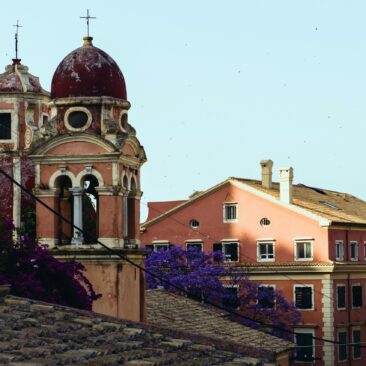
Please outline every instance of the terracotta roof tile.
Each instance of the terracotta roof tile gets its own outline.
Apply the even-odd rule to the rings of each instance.
[[[190,366],[204,365],[245,366],[262,364],[262,359],[256,358],[251,359],[247,353],[242,353],[236,350],[227,350],[225,346],[215,345],[202,339],[198,340],[190,333],[183,332],[178,335],[168,327],[164,327],[131,322],[90,312],[54,305],[47,304],[37,301],[8,296],[0,299],[0,365],[23,366],[61,366],[65,365],[98,366],[108,366],[121,365],[140,366],[178,365]]]
[[[325,189],[312,187],[301,184],[295,184],[293,187],[293,204],[309,211],[331,221],[347,223],[353,223],[366,224],[366,202],[358,198],[346,193],[333,191]],[[279,183],[273,183],[272,189],[269,189],[262,186],[261,181],[241,178],[231,178],[236,180],[279,199]]]
[[[183,329],[186,331],[221,341],[229,342],[239,349],[245,351],[247,355],[258,356],[259,348],[263,354],[272,355],[277,352],[280,353],[293,347],[292,343],[284,340],[250,328],[229,320],[226,313],[185,297],[170,293],[163,290],[147,290],[147,296],[148,322],[152,324],[156,324],[169,327],[178,331]]]

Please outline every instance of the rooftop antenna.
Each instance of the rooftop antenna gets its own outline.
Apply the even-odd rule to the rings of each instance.
[[[80,16],[80,18],[85,19],[86,19],[87,27],[87,36],[89,39],[89,20],[92,19],[96,19],[96,17],[91,16],[89,13],[89,9],[87,9],[87,15],[85,16]]]
[[[17,20],[17,24],[12,26],[16,27],[15,40],[15,60],[20,61],[18,58],[18,40],[19,28],[23,27],[19,24],[19,20]]]

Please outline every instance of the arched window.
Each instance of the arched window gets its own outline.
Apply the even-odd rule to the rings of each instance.
[[[82,181],[83,192],[82,207],[83,224],[84,236],[84,243],[89,244],[96,243],[98,236],[98,220],[99,222],[98,213],[98,193],[96,189],[99,186],[97,178],[91,174],[85,176]]]
[[[57,236],[59,244],[70,244],[73,233],[71,225],[60,218],[63,217],[73,223],[73,196],[69,190],[72,186],[71,180],[67,175],[62,175],[57,178],[55,182],[55,186],[58,190],[58,196],[57,209],[61,216],[57,218]]]

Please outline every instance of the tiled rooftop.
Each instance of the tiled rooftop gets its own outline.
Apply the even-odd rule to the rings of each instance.
[[[301,184],[293,184],[293,204],[297,206],[305,209],[328,220],[336,222],[366,224],[366,202],[356,197],[346,193],[338,192],[320,188],[311,187]],[[279,199],[279,183],[273,183],[271,190],[262,186],[261,181],[248,179],[236,178],[231,178],[241,182]]]
[[[11,296],[0,298],[0,365],[23,366],[55,366],[68,365],[91,366],[123,365],[128,366],[152,366],[167,365],[196,366],[221,365],[230,366],[267,365],[258,359],[249,357],[237,352],[230,352],[207,341],[196,341],[192,335],[187,333],[183,336],[178,337],[166,328],[148,326],[144,324],[131,322],[94,313]]]
[[[231,344],[233,349],[238,350],[254,357],[266,357],[270,359],[276,356],[275,355],[293,348],[292,343],[229,320],[227,313],[198,302],[191,299],[162,290],[147,290],[147,305],[148,323],[155,324],[179,331],[183,329],[194,334],[199,334],[205,337],[209,337],[219,343],[224,342],[229,345]]]
[[[347,193],[338,192],[325,189],[307,186],[303,184],[293,184],[293,205],[302,208],[322,218],[337,224],[352,225],[352,224],[361,225],[366,225],[366,202],[358,198]],[[166,210],[159,201],[160,215],[156,213],[140,226],[143,230],[161,218],[171,214],[180,209],[203,197],[207,194],[229,183],[238,182],[262,192],[280,200],[279,183],[273,182],[271,190],[263,186],[260,180],[256,180],[232,177],[204,191],[177,205],[177,201],[171,201],[171,206],[168,206],[170,202],[166,202]],[[149,207],[155,207],[153,202],[149,202]]]

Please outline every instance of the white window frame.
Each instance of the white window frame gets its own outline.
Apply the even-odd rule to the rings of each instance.
[[[354,360],[358,360],[362,358],[362,331],[361,327],[352,327],[351,332],[352,330],[352,342],[353,346],[351,347],[352,349],[352,359]],[[355,358],[354,355],[354,350],[355,350],[354,346],[355,342],[354,337],[354,333],[355,331],[359,331],[360,333],[360,343],[361,353],[360,357]]]
[[[354,240],[351,240],[350,243],[349,251],[349,255],[350,261],[358,261],[358,242]],[[354,245],[355,245],[355,257],[352,257],[351,254],[352,250],[351,252],[351,246]]]
[[[186,247],[186,251],[188,249],[189,245],[200,245],[201,249],[200,251],[202,252],[203,250],[203,241],[201,240],[186,240],[185,243]]]
[[[257,261],[260,262],[274,262],[275,260],[275,240],[273,239],[257,239]],[[273,258],[268,258],[268,253],[266,254],[267,256],[267,258],[261,258],[260,250],[260,246],[262,245],[266,245],[266,249],[268,249],[268,245],[271,244],[273,247]]]
[[[311,328],[294,328],[295,338],[295,350],[297,343],[296,334],[299,333],[311,334],[312,336],[312,358],[315,358],[315,350],[316,352],[315,345],[315,329]],[[310,362],[304,361],[297,361],[295,358],[295,363],[314,363],[314,361],[308,361]]]
[[[263,287],[269,287],[273,288],[275,294],[276,290],[276,285],[272,284],[260,284],[258,287],[258,288]],[[276,308],[276,299],[274,299],[274,305],[273,309],[277,309]],[[258,303],[258,298],[257,300],[257,305]],[[273,308],[270,308],[268,309],[272,309]],[[257,291],[257,296],[258,294],[258,293]],[[258,291],[258,289],[256,290]]]
[[[295,239],[294,244],[294,257],[295,261],[313,261],[314,253],[313,254],[314,248],[314,240],[312,239]],[[309,258],[298,258],[297,255],[297,245],[301,243],[310,243],[311,249],[311,257]]]
[[[14,110],[8,109],[3,109],[5,110],[0,110],[0,114],[10,114],[11,121],[10,124],[11,132],[10,130],[11,138],[9,139],[0,139],[0,144],[17,143],[16,139],[14,137],[16,136],[16,132],[18,128],[18,124],[16,124],[15,118],[15,114]]]
[[[338,261],[343,261],[344,259],[344,245],[343,240],[336,240],[335,243],[335,259]],[[341,248],[340,253],[341,251],[341,255],[339,256],[337,256],[337,249],[338,245]]]
[[[223,222],[226,223],[233,223],[238,222],[238,203],[234,202],[225,202],[223,205]],[[226,216],[226,208],[230,206],[234,206],[235,208],[236,215],[235,219],[228,219]]]
[[[158,241],[154,241],[150,244],[153,246],[153,250],[154,252],[158,252],[158,251],[157,247],[160,246],[169,247],[166,249],[169,249],[170,243],[168,240],[162,240],[160,241],[156,240]]]
[[[293,299],[295,306],[296,306],[296,288],[304,288],[311,287],[312,291],[311,290],[312,300],[312,308],[306,309],[298,308],[296,307],[296,309],[300,311],[313,311],[315,310],[314,297],[314,285],[312,284],[295,284],[293,287]]]
[[[235,263],[240,261],[240,248],[239,241],[237,240],[228,241],[230,240],[226,241],[221,241],[222,247],[222,251],[224,262],[233,262]],[[234,261],[235,260],[226,259],[224,247],[225,245],[229,245],[227,244],[237,244],[237,257],[238,259]]]
[[[364,290],[362,285],[360,284],[362,283],[355,283],[351,285],[351,304],[350,304],[352,309],[361,309],[364,304],[364,300],[363,298],[364,294]],[[357,286],[357,287],[361,287],[362,296],[361,297],[361,306],[353,306],[353,288]]]
[[[336,296],[337,294],[336,301],[336,306],[337,310],[346,310],[347,308],[347,296],[346,285],[342,284],[337,284],[336,287]],[[338,288],[341,287],[345,288],[345,307],[340,308],[339,306],[338,308]]]
[[[348,353],[349,349],[348,344],[347,346],[348,334],[347,329],[342,328],[337,330],[337,337],[336,341],[339,342],[339,334],[342,333],[346,333],[346,345],[345,343],[346,351],[346,358],[342,360],[340,360],[340,354],[339,349],[341,345],[339,343],[337,346],[337,358],[338,362],[343,363],[343,362],[347,362],[350,356]]]

